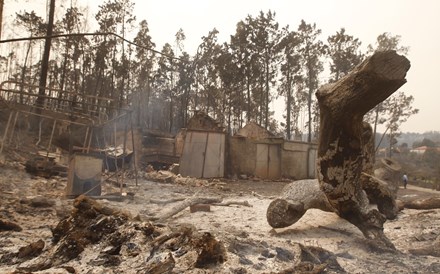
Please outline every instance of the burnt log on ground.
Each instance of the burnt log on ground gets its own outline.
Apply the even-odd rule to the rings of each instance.
[[[190,197],[181,202],[174,206],[170,209],[164,212],[158,217],[151,217],[150,220],[161,222],[175,215],[185,209],[191,206],[191,205],[202,204],[220,203],[222,202],[222,198],[214,197]]]
[[[323,86],[316,93],[320,111],[320,134],[319,138],[317,168],[320,187],[339,216],[345,219],[359,228],[366,238],[373,240],[379,245],[394,249],[396,248],[383,233],[383,224],[386,218],[376,210],[368,208],[368,199],[362,187],[361,175],[364,170],[365,158],[364,152],[365,138],[365,127],[363,121],[363,116],[376,105],[386,99],[406,82],[405,76],[410,67],[409,60],[393,51],[375,52],[351,72],[336,83]]]
[[[270,203],[266,213],[266,217],[269,224],[274,228],[283,228],[292,225],[301,219],[308,209],[318,209],[329,212],[334,212],[335,210],[330,204],[324,193],[320,188],[318,180],[301,180],[290,183],[282,189],[280,197],[276,198]],[[392,219],[396,218],[399,209],[393,195],[387,186],[387,183],[369,174],[362,173],[361,179],[363,188],[366,193],[370,203],[377,205],[379,212],[383,214],[388,219]]]
[[[308,209],[315,208],[330,212],[334,211],[332,207],[327,200],[325,194],[321,191],[317,180],[301,180],[290,183],[282,189],[280,197],[272,201],[267,209],[266,216],[268,223],[274,228],[282,228],[287,227],[297,222],[305,213]]]
[[[0,232],[5,231],[22,231],[22,230],[21,226],[13,222],[12,222],[5,220],[0,219]]]
[[[404,207],[410,209],[416,209],[423,210],[436,209],[440,208],[440,198],[438,197],[430,197],[432,198],[420,199],[409,201],[404,203]]]

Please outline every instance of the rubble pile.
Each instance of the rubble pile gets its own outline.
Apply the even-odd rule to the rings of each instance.
[[[208,181],[204,179],[195,178],[191,177],[183,177],[179,174],[176,174],[170,171],[163,170],[157,171],[152,170],[148,170],[148,172],[142,172],[140,175],[141,177],[155,182],[166,183],[181,184],[179,185],[193,186],[198,187],[210,185]]]
[[[105,206],[92,199],[85,196],[81,196],[74,200],[74,208],[70,216],[61,220],[52,231],[53,236],[52,241],[53,245],[42,253],[44,246],[44,241],[39,241],[28,246],[20,249],[18,253],[11,253],[1,256],[0,263],[17,264],[40,255],[37,259],[26,265],[17,268],[27,271],[39,271],[54,268],[75,268],[69,262],[80,260],[94,267],[111,268],[123,272],[124,270],[137,271],[144,273],[162,273],[176,269],[184,271],[194,268],[210,268],[227,261],[226,250],[223,244],[215,239],[209,232],[197,233],[192,226],[179,226],[172,228],[165,225],[155,225],[149,222],[143,222],[136,218],[132,218],[128,213]],[[80,257],[88,248],[95,251],[93,256],[88,255],[88,259]]]

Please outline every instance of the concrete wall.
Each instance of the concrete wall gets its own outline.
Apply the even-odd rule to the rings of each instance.
[[[303,142],[291,141],[283,141],[281,147],[281,176],[285,178],[300,179],[316,178],[316,160],[317,144],[311,144]],[[255,175],[255,171],[257,154],[257,143],[264,143],[273,144],[281,142],[277,139],[255,140],[251,140],[247,138],[239,137],[229,137],[228,153],[229,155],[227,163],[227,174],[232,175],[239,175],[243,174],[250,175]]]
[[[302,142],[290,141],[286,141],[283,143],[282,156],[282,176],[286,178],[290,178],[298,180],[300,179],[315,178],[316,161],[317,144],[313,144]]]
[[[300,179],[316,178],[316,158],[317,144],[311,144],[303,142],[289,141],[282,142],[281,159],[281,176],[285,178]],[[229,137],[228,149],[227,174],[232,175],[240,175],[244,174],[250,176],[255,175],[255,171],[257,155],[257,143],[262,143],[262,140],[251,140],[247,138],[239,137]],[[276,140],[273,142],[267,141],[263,143],[276,143],[280,141]]]
[[[250,175],[254,175],[255,171],[256,159],[256,154],[257,148],[256,144],[249,139],[241,137],[230,137],[229,140],[228,153],[229,151],[229,161],[227,161],[227,173],[231,175],[243,175],[241,174]]]

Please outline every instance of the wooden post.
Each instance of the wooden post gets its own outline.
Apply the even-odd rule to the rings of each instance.
[[[2,140],[2,142],[0,148],[0,156],[2,152],[4,147],[4,143],[5,143],[8,131],[9,126],[11,121],[13,112],[10,112],[10,113],[7,124],[5,130]]]
[[[9,142],[10,144],[12,141],[14,133],[17,120],[18,119],[19,111],[16,111],[14,121],[12,126],[11,131]]]
[[[81,151],[84,153],[87,146],[88,136],[90,128],[91,127],[87,127],[85,136],[83,144],[82,148],[83,147]]]
[[[87,151],[85,152],[89,153],[90,149],[93,136],[94,129],[92,126],[90,130],[90,135],[88,141],[87,147]]]
[[[106,147],[107,149],[107,143],[106,136],[105,127],[101,127],[102,131],[104,145],[103,143],[104,153],[105,168],[108,170],[109,170],[108,161],[107,152]]]
[[[119,172],[119,170],[117,164],[116,148],[117,146],[117,128],[116,121],[113,122],[114,128],[114,155],[115,173],[118,174]],[[123,191],[123,182],[119,180],[119,176],[116,176],[117,183],[121,184],[120,185],[120,193],[124,192]]]
[[[54,120],[53,126],[49,142],[47,150],[47,154],[46,157],[48,158],[50,151],[53,138],[54,133],[56,126],[56,124],[57,120]],[[47,158],[46,160],[48,160]]]
[[[318,149],[318,163],[317,167],[321,190],[325,193],[330,203],[335,209],[339,216],[347,220],[359,228],[366,238],[372,239],[383,246],[394,249],[393,245],[386,237],[383,232],[383,224],[386,218],[376,210],[369,210],[368,205],[368,200],[362,189],[361,178],[364,162],[364,142],[363,135],[364,131],[363,118],[364,114],[388,97],[406,82],[405,76],[410,67],[410,62],[404,57],[399,55],[394,51],[377,52],[360,64],[349,74],[335,83],[321,87],[316,94],[320,110],[320,135]]]
[[[123,145],[122,162],[121,171],[122,169],[121,179],[123,183],[125,179],[124,176],[125,164],[126,150],[127,132],[128,126],[126,122],[124,122],[124,128]],[[122,119],[126,119],[126,115],[124,115]]]
[[[134,134],[133,124],[132,117],[132,112],[130,112],[130,119],[131,135],[133,151],[132,160],[133,158],[133,164],[135,172],[135,178],[136,186],[138,186],[138,181],[137,164],[136,158],[137,156],[135,147]]]

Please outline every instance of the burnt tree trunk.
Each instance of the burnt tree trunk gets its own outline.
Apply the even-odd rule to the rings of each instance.
[[[47,74],[49,69],[49,60],[51,44],[52,38],[51,37],[53,32],[54,22],[55,0],[50,0],[49,13],[48,23],[46,33],[46,37],[43,55],[42,60],[40,77],[39,84],[39,89],[38,96],[36,100],[35,105],[37,106],[36,111],[37,114],[41,114],[45,99],[46,91]]]
[[[365,129],[363,122],[364,114],[388,97],[406,82],[405,76],[410,67],[410,62],[404,57],[399,55],[394,51],[377,52],[359,65],[345,77],[333,84],[324,86],[316,93],[320,109],[320,134],[318,150],[318,178],[320,182],[320,187],[340,217],[345,219],[359,228],[366,238],[374,240],[378,243],[390,248],[394,248],[393,244],[387,239],[383,232],[383,224],[386,218],[376,210],[369,210],[368,205],[368,198],[362,189],[361,174],[364,170],[365,156],[364,146],[367,138],[363,136]]]

